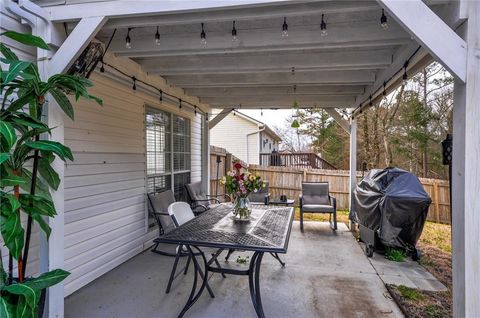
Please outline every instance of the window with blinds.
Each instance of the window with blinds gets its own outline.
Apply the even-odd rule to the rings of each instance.
[[[148,193],[162,192],[166,190],[171,189],[174,193],[176,200],[186,201],[185,184],[190,183],[191,155],[190,119],[168,113],[154,108],[146,108],[145,116],[147,176],[147,189]]]

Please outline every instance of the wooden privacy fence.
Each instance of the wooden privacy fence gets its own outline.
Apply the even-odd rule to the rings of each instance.
[[[337,200],[337,208],[341,210],[348,210],[349,182],[349,172],[345,170],[331,170],[297,169],[285,167],[268,167],[256,165],[250,165],[250,170],[254,170],[260,174],[264,180],[268,180],[270,184],[270,192],[273,198],[277,198],[283,194],[292,199],[296,199],[295,204],[298,204],[298,197],[301,191],[301,185],[302,181],[316,182],[317,181],[328,181],[331,193]],[[419,178],[426,191],[433,200],[428,213],[427,220],[435,222],[450,224],[450,218],[449,189],[448,181],[444,180]],[[361,173],[357,173],[357,181],[361,180]]]

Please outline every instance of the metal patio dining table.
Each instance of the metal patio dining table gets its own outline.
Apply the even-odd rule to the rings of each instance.
[[[260,290],[260,271],[261,263],[264,253],[270,253],[277,258],[277,253],[286,254],[294,215],[293,207],[285,207],[257,206],[253,208],[249,222],[234,221],[231,204],[220,204],[172,231],[156,239],[154,243],[164,243],[185,246],[191,256],[194,267],[194,277],[192,289],[187,301],[178,317],[182,317],[200,297],[207,285],[208,273],[213,272],[234,275],[244,275],[249,277],[249,286],[252,302],[258,317],[265,317],[262,304]],[[248,269],[242,270],[212,266],[219,254],[225,250],[244,250],[253,252]],[[201,247],[216,248],[217,252],[213,254],[212,259],[207,260]],[[197,291],[198,276],[203,280]],[[203,262],[204,271],[203,272],[199,262]]]

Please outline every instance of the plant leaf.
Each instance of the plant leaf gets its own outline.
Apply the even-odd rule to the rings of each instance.
[[[19,110],[27,104],[29,104],[31,100],[36,100],[33,89],[30,89],[27,91],[22,95],[10,104],[8,108],[9,111],[12,112]]]
[[[43,39],[37,36],[29,34],[16,32],[14,31],[7,31],[0,34],[10,38],[16,41],[26,45],[33,46],[47,50],[50,50],[49,46],[45,43]]]
[[[45,221],[43,216],[37,213],[34,213],[30,214],[33,220],[35,220],[39,225],[42,230],[43,230],[47,237],[47,241],[48,240],[51,233],[51,229],[47,222]]]
[[[35,308],[37,305],[40,298],[40,291],[37,289],[31,287],[26,284],[22,283],[16,283],[14,284],[8,285],[4,287],[4,291],[6,291],[12,294],[19,295],[23,296],[26,301],[28,306],[31,308]],[[20,316],[18,317],[22,317],[24,316]],[[18,310],[17,313],[18,315]]]
[[[57,190],[61,182],[59,177],[55,170],[51,167],[49,162],[48,159],[43,158],[39,158],[39,163],[38,170],[40,174],[50,187],[51,187],[55,190]]]
[[[1,173],[0,186],[1,188],[19,185],[24,182],[23,178],[20,177],[12,174],[4,174],[3,172]]]
[[[35,141],[27,142],[24,144],[33,149],[37,149],[46,151],[50,151],[54,153],[58,156],[65,162],[67,158],[68,159],[72,161],[74,160],[71,150],[69,148],[58,142],[46,140],[42,140],[38,141]]]
[[[29,318],[33,317],[32,309],[28,304],[24,296],[19,296],[18,302],[16,306],[16,316],[19,317],[25,318]]]
[[[13,51],[4,44],[2,43],[0,43],[0,51],[5,58],[6,59],[10,61],[14,61],[19,59],[18,58],[13,52]]]
[[[8,217],[0,216],[1,222],[1,231],[4,242],[7,247],[15,259],[18,259],[22,251],[24,243],[24,231],[21,225],[19,214],[15,211],[9,211],[11,212]]]
[[[15,309],[14,305],[7,301],[6,296],[5,298],[2,294],[0,297],[0,317],[5,318],[14,318],[15,316]]]
[[[14,79],[24,70],[32,64],[30,62],[22,61],[12,61],[12,62],[9,67],[9,70],[4,80],[4,86],[7,82],[8,83]]]
[[[43,215],[47,216],[52,217],[56,215],[56,211],[53,202],[43,197],[38,195],[24,194],[20,194],[19,200],[22,206],[22,208],[26,213],[31,214],[37,213]]]
[[[6,161],[10,158],[10,153],[0,153],[0,164],[1,164]]]
[[[13,121],[19,124],[34,128],[42,129],[49,128],[46,124],[39,120],[25,113],[21,113],[17,112],[14,114],[17,116],[12,117],[12,121]]]
[[[0,135],[2,142],[2,146],[5,145],[8,147],[4,150],[10,150],[11,148],[15,143],[17,138],[16,137],[15,130],[12,125],[8,122],[4,121],[0,121]]]
[[[35,190],[35,195],[37,195],[46,199],[52,201],[52,198],[49,189],[48,185],[40,178],[37,178],[37,180]],[[24,179],[25,183],[24,183],[20,185],[21,189],[28,193],[30,193],[31,189],[32,173],[24,167],[22,170],[22,176]]]
[[[69,100],[66,96],[61,90],[55,88],[50,90],[50,92],[53,97],[57,102],[60,107],[68,117],[74,120],[74,110],[72,105]]]
[[[49,272],[42,274],[38,277],[24,282],[24,284],[29,286],[35,289],[40,290],[50,287],[59,283],[64,280],[64,279],[70,275],[70,273],[61,269],[56,269]]]

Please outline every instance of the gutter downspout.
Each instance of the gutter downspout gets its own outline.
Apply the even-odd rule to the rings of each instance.
[[[258,134],[262,132],[266,129],[264,124],[264,126],[260,126],[258,130],[254,132],[246,134],[247,146],[247,165],[249,165],[249,137],[253,135]]]

